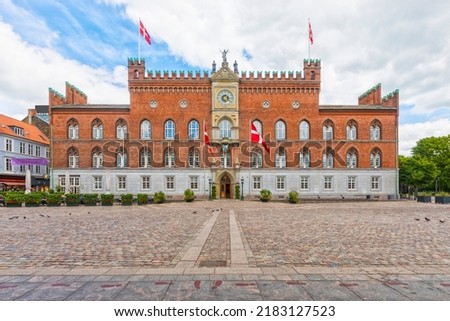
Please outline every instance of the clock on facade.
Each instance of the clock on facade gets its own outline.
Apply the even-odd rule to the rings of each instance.
[[[218,93],[217,97],[218,101],[223,105],[228,105],[232,103],[234,98],[234,97],[231,91],[227,90],[222,90]]]

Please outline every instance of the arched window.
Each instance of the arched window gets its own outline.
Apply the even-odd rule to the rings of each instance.
[[[152,166],[151,165],[151,152],[146,148],[144,148],[140,150],[139,159],[139,166],[144,168]]]
[[[141,122],[140,129],[140,138],[146,140],[151,139],[151,124],[148,120],[144,120]]]
[[[370,155],[370,167],[373,168],[381,168],[381,152],[378,148],[374,148],[376,149],[373,149]]]
[[[323,139],[326,140],[332,140],[334,137],[333,123],[329,120],[327,120],[323,125]]]
[[[188,129],[188,138],[191,140],[198,140],[199,138],[199,125],[198,121],[194,120],[192,120],[189,122]]]
[[[252,151],[251,158],[251,167],[254,168],[262,168],[263,166],[263,155],[261,150],[259,149],[255,149]]]
[[[170,120],[167,120],[165,124],[165,130],[164,135],[165,139],[168,139],[173,140],[175,137],[175,125],[174,121]]]
[[[78,139],[79,137],[79,126],[78,122],[74,119],[70,119],[68,122],[68,138],[71,139]]]
[[[275,127],[275,136],[276,140],[285,140],[286,138],[286,126],[284,121],[280,120],[276,122]]]
[[[73,147],[71,147],[68,151],[68,160],[69,168],[78,168],[79,166],[79,153],[77,149]]]
[[[263,134],[262,127],[262,123],[258,120],[255,120],[251,123],[253,123],[257,131],[260,135],[262,138]]]
[[[92,167],[95,168],[99,168],[103,166],[103,156],[101,151],[100,148],[97,147],[93,149],[92,154]]]
[[[189,151],[189,156],[188,154],[189,162],[189,166],[193,168],[198,168],[200,165],[200,155],[198,149],[194,148],[191,148]]]
[[[122,119],[119,119],[116,123],[116,138],[119,139],[126,139],[127,137],[127,126],[126,122]]]
[[[355,121],[354,120],[350,120],[352,121],[349,121],[346,128],[346,132],[347,140],[353,140],[357,139],[357,125]]]
[[[232,123],[227,119],[222,119],[219,123],[219,138],[221,139],[226,138],[231,139],[232,129]]]
[[[231,154],[229,150],[227,145],[225,145],[225,146],[222,150],[220,161],[221,163],[221,167],[226,168],[231,168],[232,166],[231,158]]]
[[[283,147],[279,147],[277,151],[275,157],[275,167],[280,168],[285,168],[286,166],[286,153],[284,148]]]
[[[95,119],[92,123],[92,138],[95,139],[102,139],[103,137],[103,126],[102,122],[98,119]]]
[[[164,155],[165,166],[170,168],[175,166],[175,152],[173,148],[167,148]]]
[[[124,148],[119,148],[116,155],[116,163],[117,167],[122,168],[124,168],[128,166],[128,159],[126,150],[122,149]]]
[[[300,168],[310,168],[310,154],[309,149],[305,147],[306,148],[303,148],[300,154],[300,162],[299,164]]]
[[[327,148],[323,155],[323,168],[333,168],[334,164],[334,155],[333,151],[329,148]]]
[[[351,148],[347,153],[346,158],[347,164],[347,168],[357,168],[358,166],[358,156],[357,151],[353,148]]]
[[[299,134],[300,140],[309,140],[310,138],[310,127],[308,122],[304,120],[300,122],[299,129]]]
[[[375,120],[374,120],[371,125],[370,128],[370,140],[380,140],[381,138],[381,124],[379,121]]]

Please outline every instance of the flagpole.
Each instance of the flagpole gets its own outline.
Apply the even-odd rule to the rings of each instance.
[[[141,39],[140,34],[140,18],[139,16],[138,25],[138,63],[140,63],[140,37]]]

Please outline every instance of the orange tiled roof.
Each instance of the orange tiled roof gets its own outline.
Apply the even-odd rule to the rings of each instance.
[[[38,143],[45,144],[49,145],[49,140],[36,126],[21,121],[2,114],[0,114],[0,134],[2,134],[24,139],[30,140]],[[24,134],[23,136],[15,133],[12,127],[17,127],[23,129]]]

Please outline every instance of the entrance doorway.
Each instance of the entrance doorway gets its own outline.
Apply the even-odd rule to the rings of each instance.
[[[221,178],[220,185],[220,197],[223,198],[231,198],[231,181],[230,177],[226,174]]]

